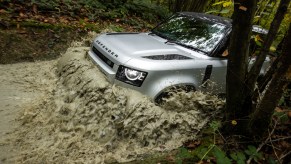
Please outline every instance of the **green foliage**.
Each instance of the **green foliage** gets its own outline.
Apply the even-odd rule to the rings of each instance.
[[[227,156],[225,152],[221,150],[217,147],[216,146],[213,150],[212,154],[213,152],[213,154],[216,158],[216,163],[219,164],[231,164],[231,161]]]
[[[278,7],[280,1],[261,0],[261,1],[258,2],[258,8],[255,14],[254,20],[254,24],[257,24],[261,26],[266,29],[269,29],[277,11]],[[279,29],[278,33],[274,42],[273,45],[275,47],[277,46],[286,34],[287,31],[290,23],[291,17],[290,12],[288,12],[282,22]],[[290,6],[288,10],[290,11]]]
[[[179,149],[179,150],[175,157],[176,161],[174,162],[179,163],[183,163],[191,161],[194,161],[194,163],[200,161],[210,161],[214,163],[221,164],[230,164],[235,163],[240,164],[244,164],[246,163],[248,159],[252,159],[257,163],[262,162],[260,161],[264,158],[263,157],[262,153],[258,152],[257,151],[256,147],[252,145],[246,146],[248,147],[244,150],[245,149],[235,151],[235,152],[231,151],[230,153],[226,150],[222,149],[219,145],[216,145],[216,139],[215,134],[216,136],[218,132],[219,134],[219,129],[221,126],[221,122],[219,121],[212,121],[211,123],[210,121],[208,128],[206,128],[206,132],[209,136],[204,138],[201,142],[202,144],[198,146],[193,150],[189,150],[183,147]],[[208,134],[212,134],[215,136],[213,137],[212,137]]]
[[[111,31],[120,32],[121,32],[125,30],[120,26],[113,25],[109,25],[109,27],[108,27]]]
[[[192,157],[191,153],[185,148],[183,147],[179,149],[179,152],[176,156],[176,163],[181,164],[182,164],[184,159],[191,158]]]
[[[30,6],[35,5],[37,6],[37,9],[43,13],[57,13],[61,15],[68,15],[72,17],[86,17],[93,21],[97,19],[112,19],[112,20],[135,16],[140,17],[145,20],[153,22],[167,17],[169,12],[166,6],[158,5],[152,1],[134,0],[113,0],[109,1],[105,0],[65,0],[61,1],[55,0],[29,0],[27,1],[18,1],[17,3],[27,6],[29,4]],[[6,4],[12,3],[12,0],[3,0],[3,3]],[[15,10],[14,8],[8,9],[6,10]]]
[[[229,0],[224,0],[226,1],[213,1],[213,3],[209,5],[206,13],[212,14],[221,15],[225,17],[230,17],[232,15],[234,8],[233,10],[234,6],[233,1]]]
[[[279,106],[288,106],[288,100],[290,100],[291,94],[291,88],[286,87],[286,89],[285,89],[281,99],[280,98]],[[291,85],[290,83],[289,85]]]
[[[234,161],[236,161],[237,164],[245,164],[246,158],[245,154],[242,152],[234,152],[236,153],[231,153],[230,156]]]
[[[219,133],[219,128],[221,128],[221,122],[219,121],[213,121],[209,123],[209,128],[214,136],[213,138],[209,137],[204,138],[203,143],[203,144],[198,146],[196,149],[191,152],[187,151],[187,154],[185,150],[181,151],[184,156],[180,154],[180,160],[187,156],[187,158],[191,158],[200,160],[201,161],[207,160],[211,160],[215,159],[215,163],[222,164],[229,164],[234,163],[241,164],[245,164],[248,159],[250,158],[254,159],[254,161],[258,162],[263,159],[263,157],[262,153],[258,152],[255,146],[250,145],[244,150],[228,153],[217,145],[215,143],[216,138],[215,137],[216,133]],[[192,157],[189,157],[189,155],[192,155]]]
[[[274,114],[275,117],[278,118],[279,122],[283,123],[287,123],[289,120],[289,118],[286,112],[281,112],[275,111]]]
[[[208,153],[207,153],[209,149],[210,147],[211,149],[211,147],[203,145],[201,146],[200,146],[194,150],[193,151],[193,155],[198,157],[199,160],[203,159],[207,159],[205,160],[209,159]]]
[[[210,128],[212,128],[213,132],[215,132],[219,130],[220,127],[221,129],[221,122],[219,121],[213,121],[209,123]]]
[[[156,5],[156,4],[151,3],[147,1],[139,0],[135,0],[131,2],[133,3],[126,3],[125,6],[130,12],[135,14],[135,15],[147,20],[151,21],[155,21],[157,19],[161,19],[166,18],[169,14],[168,10],[165,7]]]
[[[229,9],[223,9],[221,10],[211,10],[206,12],[206,13],[211,14],[215,13],[216,14],[226,14],[230,13],[231,10]]]
[[[260,39],[262,38],[258,35],[253,35],[252,34],[251,39],[253,39],[256,45],[260,47],[262,47],[263,39]]]
[[[219,148],[218,146],[214,146],[210,153],[211,154],[215,157],[216,161],[216,163],[221,164],[230,164],[234,162],[238,164],[245,164],[248,159],[250,158],[254,159],[255,162],[259,163],[259,161],[263,159],[263,157],[262,153],[258,152],[257,151],[256,147],[249,145],[247,149],[243,152],[241,151],[235,152],[228,154],[224,151]]]
[[[212,4],[212,6],[221,5],[224,7],[228,7],[228,6],[232,5],[232,1],[218,1],[220,2],[216,2]]]
[[[247,150],[245,150],[245,152],[248,156],[249,155],[250,158],[252,158],[257,162],[262,159],[263,159],[263,157],[262,153],[258,152],[255,146],[251,145],[249,145]]]

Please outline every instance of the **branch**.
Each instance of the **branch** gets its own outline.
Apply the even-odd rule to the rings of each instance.
[[[291,152],[290,150],[287,154],[283,155],[278,159],[281,160],[290,154],[291,154]]]
[[[261,143],[257,149],[257,152],[259,152],[262,148],[264,146],[268,143],[271,138],[271,137],[273,134],[276,128],[278,122],[276,120],[274,126],[272,129],[271,134],[269,131],[269,134],[265,141]],[[250,164],[253,158],[254,157],[250,157],[247,161],[247,162],[245,163]],[[276,152],[275,153],[276,155]]]
[[[279,27],[281,23],[284,18],[284,16],[287,12],[288,7],[290,0],[281,0],[277,11],[275,16],[271,24],[271,26],[266,39],[264,42],[263,48],[262,49],[257,57],[255,62],[251,68],[247,76],[246,83],[251,90],[253,90],[255,83],[257,80],[261,69],[268,53],[272,43],[278,31]]]
[[[289,139],[291,138],[291,136],[287,137],[278,138],[273,140],[270,140],[270,142],[274,142],[282,140]]]

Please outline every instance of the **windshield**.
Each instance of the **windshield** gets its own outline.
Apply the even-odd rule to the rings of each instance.
[[[224,34],[226,27],[225,25],[216,22],[212,22],[212,21],[206,18],[198,18],[181,15],[174,16],[166,22],[156,27],[152,32],[158,35],[171,41],[176,42],[191,48],[199,50],[208,54],[210,52],[213,50],[225,34]]]

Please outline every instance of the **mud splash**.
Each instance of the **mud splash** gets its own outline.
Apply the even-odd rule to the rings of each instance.
[[[124,162],[140,158],[147,154],[157,151],[165,151],[174,149],[182,145],[183,141],[194,138],[200,130],[204,127],[208,120],[208,113],[221,109],[225,103],[216,97],[198,92],[192,93],[178,93],[173,97],[162,107],[157,106],[146,97],[135,91],[110,84],[99,70],[90,60],[86,58],[86,53],[89,48],[85,46],[86,38],[83,43],[74,44],[59,60],[55,70],[47,70],[50,71],[55,71],[57,82],[51,85],[56,88],[49,92],[45,98],[38,100],[32,105],[27,106],[25,111],[20,119],[23,125],[17,132],[18,137],[17,141],[18,146],[22,148],[21,154],[17,161],[23,163],[62,163],[101,163]]]

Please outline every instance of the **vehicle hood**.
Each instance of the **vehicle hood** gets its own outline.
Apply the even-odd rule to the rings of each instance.
[[[103,48],[108,49],[116,54],[116,58],[120,58],[118,60],[123,62],[123,63],[133,58],[140,58],[145,56],[160,55],[174,54],[185,55],[190,56],[187,53],[177,48],[173,45],[165,44],[166,40],[161,38],[157,36],[153,36],[149,35],[146,33],[111,33],[107,34],[103,34],[98,37],[95,41],[96,42],[100,42],[99,46]]]

